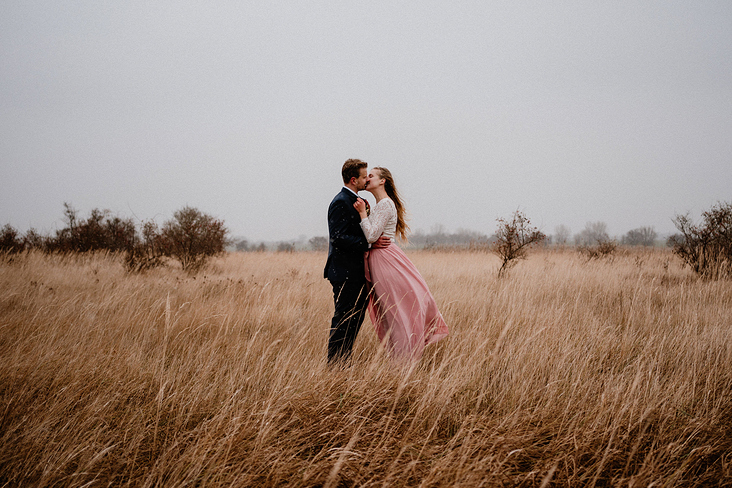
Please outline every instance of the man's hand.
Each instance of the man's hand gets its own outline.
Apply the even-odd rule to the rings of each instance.
[[[371,245],[371,249],[380,249],[388,247],[391,243],[391,239],[388,237],[382,234],[377,241],[376,241]]]

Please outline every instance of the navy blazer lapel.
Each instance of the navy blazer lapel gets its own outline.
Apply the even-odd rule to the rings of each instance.
[[[355,203],[358,197],[358,196],[348,189],[344,187],[341,193],[343,193],[347,198],[347,199],[353,203]]]

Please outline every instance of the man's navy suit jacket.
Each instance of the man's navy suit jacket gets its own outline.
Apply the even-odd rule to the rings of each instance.
[[[355,194],[344,187],[333,199],[328,210],[329,244],[328,257],[323,276],[333,283],[343,282],[347,280],[365,281],[364,260],[364,252],[368,250],[368,243],[360,226],[361,217],[353,206],[357,198]]]

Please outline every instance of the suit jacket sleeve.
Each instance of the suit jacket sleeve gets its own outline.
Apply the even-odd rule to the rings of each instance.
[[[343,250],[357,252],[359,251],[364,252],[368,249],[368,243],[363,233],[353,234],[353,229],[350,214],[351,211],[356,211],[351,207],[349,208],[348,202],[343,200],[335,200],[331,206],[328,213],[329,232],[332,245],[337,248]]]

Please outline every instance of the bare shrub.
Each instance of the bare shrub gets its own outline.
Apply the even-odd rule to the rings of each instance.
[[[48,250],[65,253],[72,252],[90,252],[104,250],[114,252],[122,252],[134,245],[136,237],[136,228],[132,219],[123,219],[116,216],[112,216],[108,210],[93,209],[87,219],[80,219],[77,211],[68,203],[64,203],[64,214],[66,221],[66,227],[56,232],[56,237],[48,240]]]
[[[577,246],[577,251],[589,260],[610,257],[617,251],[618,243],[609,237],[607,230],[607,225],[603,222],[588,222],[583,230],[575,236],[575,242]]]
[[[49,242],[51,238],[46,235],[41,235],[35,228],[30,228],[23,237],[23,242],[25,250],[37,250],[47,252],[49,247]]]
[[[578,246],[577,250],[581,254],[585,256],[588,260],[605,258],[613,256],[618,247],[617,241],[608,239],[599,242],[594,245],[588,245]]]
[[[702,224],[696,225],[688,215],[676,215],[673,221],[680,234],[671,237],[668,242],[674,253],[678,256],[698,274],[713,279],[730,276],[732,272],[732,203],[720,202],[709,210],[702,213]]]
[[[509,221],[502,218],[498,218],[498,228],[491,249],[501,260],[501,266],[498,272],[499,277],[503,276],[509,269],[514,266],[519,259],[525,259],[528,253],[528,249],[533,245],[541,242],[547,237],[536,228],[531,226],[529,219],[521,212],[517,210]]]
[[[46,251],[48,250],[49,237],[39,234],[35,229],[31,228],[22,236],[19,231],[9,224],[6,224],[0,231],[0,253],[8,255],[15,254],[25,251],[35,250]]]
[[[142,223],[141,232],[141,236],[136,237],[134,244],[129,247],[125,253],[125,265],[128,271],[133,272],[141,272],[158,267],[164,264],[163,260],[164,254],[164,245],[156,223],[153,221],[146,221]]]
[[[177,260],[181,263],[183,270],[193,272],[201,268],[209,257],[223,253],[227,244],[227,238],[228,230],[222,221],[191,207],[187,206],[175,212],[173,218],[163,224],[160,243],[164,254]]]
[[[6,224],[0,231],[0,253],[14,254],[23,251],[24,248],[24,244],[17,230],[9,224]]]
[[[125,268],[131,272],[139,272],[163,265],[165,257],[171,257],[179,261],[185,271],[191,272],[199,269],[209,257],[225,252],[228,231],[221,220],[216,219],[194,208],[186,207],[174,213],[174,218],[167,221],[160,230],[154,221],[143,221],[139,233],[133,220],[114,216],[107,210],[93,209],[87,219],[80,218],[77,210],[70,203],[64,203],[65,226],[52,237],[42,235],[31,228],[22,238],[17,230],[8,224],[0,230],[0,252],[15,253],[28,249],[36,249],[49,253],[85,253],[99,251],[107,251],[115,254],[124,253]]]

